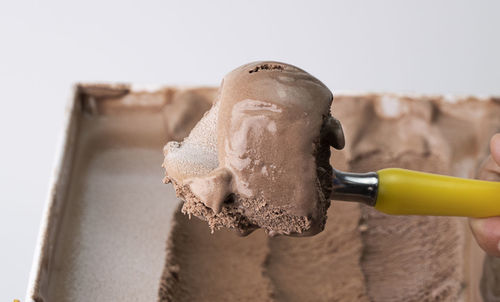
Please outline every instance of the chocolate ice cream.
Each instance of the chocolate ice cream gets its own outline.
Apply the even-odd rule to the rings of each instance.
[[[292,65],[276,62],[256,62],[241,66],[230,73],[223,79],[215,104],[183,142],[169,142],[165,148],[166,182],[172,182],[179,197],[185,200],[182,212],[207,220],[212,230],[222,227],[236,228],[243,234],[247,234],[257,228],[264,228],[269,234],[304,235],[314,235],[323,230],[326,222],[326,212],[330,204],[332,168],[329,164],[330,146],[343,148],[344,139],[340,123],[329,114],[333,95],[326,86],[306,72]]]
[[[377,212],[373,208],[354,203],[335,202],[328,212],[329,222],[322,233],[309,238],[267,237],[260,230],[243,239],[225,229],[211,234],[201,221],[191,220],[179,213],[175,216],[176,224],[169,237],[168,254],[159,296],[161,301],[413,301],[482,301],[493,301],[498,298],[498,282],[500,274],[497,261],[488,257],[482,272],[484,255],[472,238],[464,218],[419,216],[392,216]],[[452,104],[438,97],[411,98],[394,95],[366,95],[362,96],[335,96],[335,113],[345,126],[346,148],[341,151],[332,150],[332,165],[345,171],[360,172],[372,171],[391,166],[472,178],[477,175],[484,179],[497,180],[499,173],[490,160],[482,165],[488,153],[488,141],[492,134],[500,131],[500,102],[494,99],[482,100],[467,98]]]

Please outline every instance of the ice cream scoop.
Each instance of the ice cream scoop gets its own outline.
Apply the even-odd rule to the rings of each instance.
[[[214,105],[182,142],[170,142],[164,147],[166,176],[165,181],[173,184],[178,196],[184,200],[183,212],[206,220],[212,229],[223,227],[237,228],[244,235],[260,227],[272,234],[301,235],[313,235],[323,230],[326,220],[326,212],[330,204],[332,168],[329,164],[331,146],[341,149],[344,145],[344,138],[340,123],[330,113],[333,96],[330,90],[320,81],[305,71],[292,65],[279,62],[266,61],[246,64],[228,73],[223,79]]]
[[[185,201],[182,212],[199,217],[207,221],[212,230],[222,227],[236,228],[243,234],[247,234],[259,227],[271,234],[306,236],[317,234],[324,229],[330,199],[357,201],[373,206],[378,210],[390,214],[469,216],[480,217],[500,215],[500,184],[482,181],[470,180],[397,169],[385,169],[377,172],[362,174],[340,172],[329,166],[330,146],[339,149],[344,147],[344,136],[340,122],[331,115],[332,93],[323,83],[305,71],[290,64],[269,61],[248,63],[235,69],[224,77],[214,104],[182,142],[168,142],[164,149],[165,182],[172,182],[178,196]]]
[[[334,169],[332,199],[360,202],[369,205],[382,212],[395,215],[426,215],[480,217],[500,216],[500,183],[495,182],[460,178],[396,168],[387,168],[376,172],[362,173],[352,173],[342,172]]]

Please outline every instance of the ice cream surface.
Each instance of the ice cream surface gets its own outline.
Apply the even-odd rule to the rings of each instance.
[[[306,238],[268,237],[261,230],[242,238],[224,228],[212,234],[205,223],[188,217],[178,212],[168,240],[167,257],[159,294],[160,301],[480,301],[495,301],[499,298],[498,285],[500,271],[497,259],[487,258],[483,265],[484,256],[471,236],[465,218],[418,216],[392,216],[377,212],[370,207],[354,203],[334,202],[328,211],[328,223],[322,233]],[[381,95],[335,95],[334,112],[345,127],[346,147],[340,151],[332,149],[331,164],[344,171],[366,172],[388,167],[398,167],[470,178],[479,177],[491,180],[500,180],[500,174],[487,158],[489,138],[500,129],[500,102],[496,99],[461,98],[452,103],[441,97],[424,96],[412,97],[385,94]]]
[[[329,161],[343,171],[362,172],[374,171],[388,167],[397,167],[469,178],[479,177],[491,180],[499,180],[499,174],[487,160],[489,137],[500,130],[500,103],[497,98],[481,99],[471,97],[449,102],[442,97],[423,96],[411,97],[386,94],[382,95],[336,96],[334,112],[345,128],[346,149],[339,151],[324,146],[343,147],[344,137],[339,123],[321,107],[326,105],[331,111],[331,96],[321,83],[305,74],[309,87],[319,87],[313,101],[316,107],[309,108],[280,97],[280,73],[287,69],[302,75],[302,70],[275,62],[258,62],[240,67],[226,77],[211,108],[183,141],[170,143],[165,148],[166,179],[172,182],[179,196],[185,200],[181,211],[205,219],[213,229],[223,226],[236,228],[247,233],[260,226],[270,233],[314,235],[324,227],[324,231],[310,238],[267,237],[261,230],[242,238],[225,228],[212,234],[202,221],[192,220],[178,212],[168,242],[166,263],[159,291],[159,301],[482,301],[495,301],[498,297],[498,283],[500,272],[495,258],[486,258],[472,238],[464,218],[416,216],[389,216],[361,204],[337,202],[329,210],[326,196],[331,189],[325,180],[331,178]],[[280,158],[285,163],[278,178],[272,178],[268,165],[278,163]],[[296,187],[304,195],[294,194],[293,202],[287,203],[285,190]],[[317,183],[302,189],[293,179],[300,174],[304,183]],[[279,192],[285,194],[262,204],[259,198],[270,198]],[[294,156],[302,156],[300,163],[286,153],[299,150]],[[267,211],[285,205],[286,212]],[[284,147],[278,154],[270,145]],[[300,164],[312,159],[312,163],[302,169]],[[293,128],[293,121],[298,121],[303,127]],[[330,216],[327,227],[321,217]],[[306,112],[309,117],[300,118],[299,112]],[[300,95],[291,88],[288,95]],[[261,90],[249,89],[258,83]],[[256,150],[264,150],[261,155],[252,154]],[[261,192],[255,189],[256,182],[260,184]],[[329,100],[317,101],[328,94]],[[250,78],[261,73],[263,78]],[[308,199],[309,207],[302,205]]]
[[[269,234],[304,235],[313,235],[323,231],[326,221],[326,213],[330,203],[332,169],[329,164],[330,146],[342,148],[345,141],[340,123],[329,113],[333,97],[330,90],[321,82],[306,72],[292,65],[276,62],[254,62],[237,68],[224,77],[213,107],[194,128],[186,139],[181,142],[169,142],[164,149],[165,157],[166,181],[173,183],[179,197],[184,200],[183,212],[207,220],[212,229],[223,227],[237,228],[244,235],[259,227],[265,229]]]

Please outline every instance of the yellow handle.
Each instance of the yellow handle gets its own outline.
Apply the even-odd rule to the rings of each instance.
[[[494,182],[459,178],[394,168],[378,170],[379,181],[378,194],[375,208],[383,213],[398,215],[427,215],[481,217],[500,216],[500,182]]]

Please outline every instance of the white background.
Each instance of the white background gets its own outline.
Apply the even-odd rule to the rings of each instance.
[[[54,160],[57,139],[61,135],[64,110],[72,84],[79,81],[113,81],[168,84],[218,84],[225,73],[246,62],[262,59],[273,59],[292,63],[310,72],[334,90],[415,92],[419,93],[500,94],[500,1],[342,1],[199,1],[138,1],[131,3],[120,1],[87,0],[80,1],[0,1],[0,269],[0,302],[24,297],[39,224]]]

